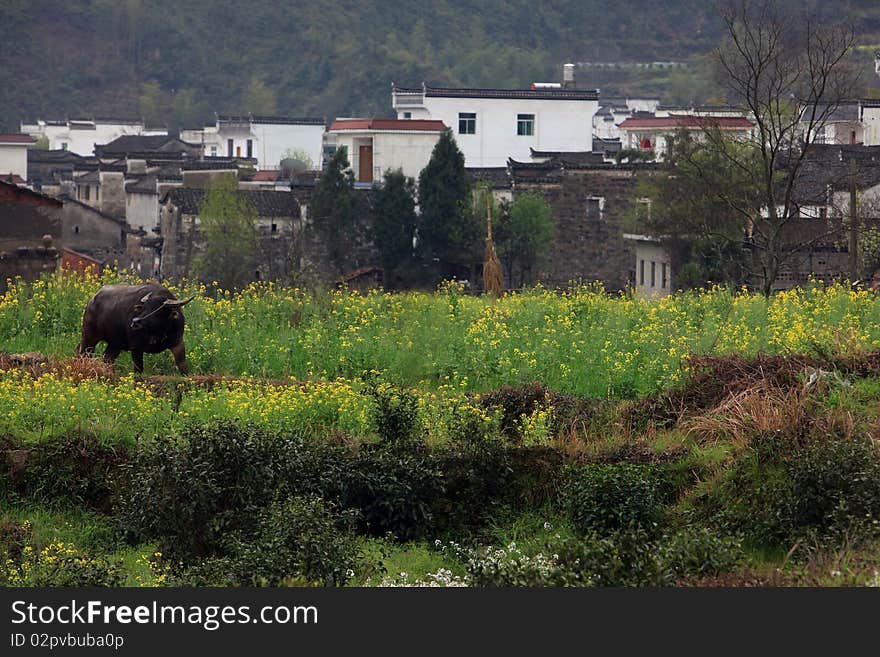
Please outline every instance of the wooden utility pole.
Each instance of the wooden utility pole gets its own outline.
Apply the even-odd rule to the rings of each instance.
[[[849,206],[850,222],[850,228],[849,243],[848,247],[850,256],[850,277],[852,282],[859,280],[858,232],[859,228],[857,202],[857,193],[856,180],[857,170],[855,158],[850,158],[849,163],[850,202]]]

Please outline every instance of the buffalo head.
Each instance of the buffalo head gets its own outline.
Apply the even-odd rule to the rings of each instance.
[[[145,330],[149,332],[162,329],[168,322],[177,320],[180,316],[179,309],[194,299],[194,296],[182,301],[175,299],[156,297],[150,292],[143,296],[133,308],[134,314],[130,323],[131,329],[137,331]]]

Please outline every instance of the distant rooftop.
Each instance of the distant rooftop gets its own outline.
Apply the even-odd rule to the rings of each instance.
[[[728,117],[681,115],[666,117],[629,117],[619,124],[620,129],[665,129],[716,127],[723,129],[749,129],[755,126],[749,119],[741,117]]]
[[[440,120],[406,119],[388,119],[374,118],[372,119],[340,119],[333,122],[330,127],[330,131],[357,130],[398,131],[442,132],[447,126]]]
[[[0,133],[0,143],[7,144],[29,144],[36,143],[36,139],[27,134],[17,133]]]
[[[599,96],[598,90],[584,90],[568,88],[532,89],[465,88],[454,88],[432,87],[425,85],[419,88],[393,87],[393,93],[406,94],[423,94],[427,97],[489,98],[507,99],[567,100],[598,100]]]

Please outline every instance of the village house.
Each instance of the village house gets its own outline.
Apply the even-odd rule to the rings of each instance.
[[[141,230],[134,229],[123,219],[109,215],[89,205],[68,197],[61,197],[64,204],[62,214],[62,242],[65,252],[71,251],[80,256],[85,256],[102,267],[107,264],[122,268],[131,268],[145,274],[152,274],[152,253],[140,249],[140,239],[145,233]]]
[[[238,194],[252,207],[257,216],[257,227],[260,239],[253,272],[253,280],[278,280],[290,277],[292,269],[291,249],[299,238],[303,220],[303,210],[296,196],[290,192],[259,190],[237,190]],[[201,220],[200,216],[207,192],[204,188],[181,187],[168,190],[160,200],[160,213],[161,257],[159,271],[163,278],[178,279],[193,275],[193,263],[195,258],[205,247],[204,238],[200,230]]]
[[[747,138],[752,135],[755,123],[742,116],[721,116],[690,114],[669,114],[665,116],[635,116],[625,119],[619,126],[623,139],[623,148],[650,154],[657,160],[664,160],[676,135],[684,131],[696,139],[702,139],[706,130],[719,130],[723,133],[739,138]]]
[[[28,281],[33,281],[43,273],[57,271],[59,265],[62,230],[62,202],[46,195],[0,179],[0,291],[5,291],[7,279],[19,276]]]
[[[596,148],[596,140],[613,141],[621,142],[623,137],[618,125],[631,116],[649,116],[654,114],[661,100],[655,98],[630,98],[604,97],[600,96],[597,111],[593,118],[594,150],[602,150]]]
[[[635,295],[642,298],[659,298],[670,295],[673,289],[673,282],[672,259],[671,253],[661,238],[647,235],[624,233],[622,238],[632,244],[634,252],[634,265],[635,269],[632,284]]]
[[[592,147],[593,117],[598,112],[598,90],[581,90],[574,87],[573,65],[566,65],[562,83],[534,83],[530,89],[476,89],[431,87],[424,84],[418,88],[392,86],[392,104],[398,119],[439,120],[452,129],[457,143],[464,155],[466,167],[492,167],[505,166],[509,158],[527,162],[531,149],[550,151],[591,151]]]
[[[93,157],[85,157],[69,151],[32,148],[27,150],[27,183],[34,189],[52,196],[59,196],[63,194],[75,196],[74,176],[85,171],[89,167],[98,167],[98,160]]]
[[[417,179],[421,171],[429,162],[433,149],[446,127],[442,121],[436,120],[366,119],[337,119],[330,127],[328,135],[335,139],[336,147],[345,147],[357,183],[369,185],[380,181],[387,170],[401,169],[405,175]]]
[[[280,169],[280,162],[294,152],[304,154],[311,162],[312,168],[320,170],[323,163],[323,141],[326,123],[323,118],[306,117],[302,118],[249,115],[238,116],[217,115],[215,123],[199,129],[183,129],[180,134],[182,140],[199,145],[205,157],[252,158],[260,170]]]
[[[123,135],[167,135],[167,129],[163,127],[147,127],[142,120],[121,118],[96,117],[61,120],[38,120],[32,123],[21,123],[21,132],[37,138],[45,136],[48,140],[49,150],[65,150],[84,156],[92,155],[96,144],[106,144]]]
[[[27,180],[28,170],[28,147],[37,141],[28,135],[19,133],[0,133],[0,177],[7,181],[22,184]]]

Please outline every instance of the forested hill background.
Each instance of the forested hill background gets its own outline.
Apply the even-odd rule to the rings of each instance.
[[[705,0],[558,0],[549,2],[530,0],[396,0],[392,3],[349,0],[262,1],[223,0],[0,0],[0,130],[17,129],[21,119],[114,115],[137,116],[172,128],[198,126],[216,112],[323,116],[390,115],[390,83],[477,86],[522,87],[534,81],[558,81],[563,62],[684,62],[688,67],[666,70],[577,68],[578,85],[601,88],[603,94],[655,93],[668,102],[706,101],[716,94],[706,56],[721,40],[722,28],[713,3]],[[804,9],[832,19],[846,18],[856,26],[860,48],[856,56],[868,74],[867,86],[880,86],[870,67],[874,49],[880,49],[880,3],[875,0],[779,0],[793,11]]]

